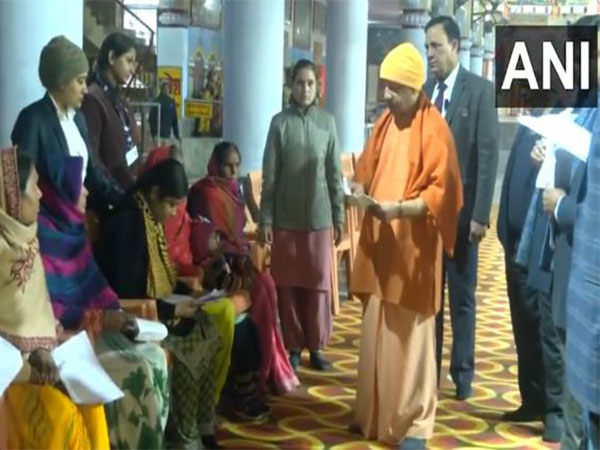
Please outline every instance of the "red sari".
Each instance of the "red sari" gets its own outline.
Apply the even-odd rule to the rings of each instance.
[[[259,384],[264,393],[269,385],[275,393],[283,394],[298,386],[299,382],[290,364],[277,321],[277,296],[274,281],[269,273],[256,271],[250,290],[251,301],[250,318],[257,326],[260,337],[262,358]],[[237,181],[226,180],[218,176],[216,164],[213,156],[208,167],[208,176],[198,182],[191,188],[188,200],[190,215],[195,218],[201,216],[209,220],[212,226],[221,232],[225,243],[225,253],[231,255],[243,255],[248,256],[249,250],[248,242],[244,234],[245,218],[245,206]],[[195,253],[201,252],[200,258],[206,254],[207,242],[211,227],[201,224],[202,218],[194,221],[192,236]]]

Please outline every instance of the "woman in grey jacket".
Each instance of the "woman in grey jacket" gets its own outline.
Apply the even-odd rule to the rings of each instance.
[[[311,365],[318,370],[327,370],[332,366],[319,351],[328,343],[332,328],[331,303],[331,283],[332,245],[337,245],[341,237],[344,218],[344,209],[340,157],[334,117],[316,105],[316,72],[314,64],[307,60],[300,60],[293,69],[293,85],[290,106],[272,118],[263,159],[263,182],[260,220],[261,240],[272,245],[271,271],[277,286],[281,324],[285,343],[290,353],[290,362],[295,371],[299,365],[302,349],[309,348]]]

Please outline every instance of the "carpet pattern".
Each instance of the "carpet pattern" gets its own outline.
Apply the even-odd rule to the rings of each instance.
[[[505,281],[503,253],[493,229],[480,245],[476,340],[476,374],[473,386],[473,395],[466,403],[454,400],[454,385],[446,378],[449,361],[451,338],[449,331],[449,316],[446,321],[442,385],[440,389],[434,436],[427,444],[430,449],[470,448],[493,449],[545,449],[558,448],[543,443],[540,438],[542,427],[541,422],[522,424],[503,423],[499,420],[502,412],[516,408],[520,403],[516,374],[517,370]],[[388,448],[375,442],[367,441],[346,431],[353,418],[360,328],[361,306],[358,302],[348,301],[342,304],[341,314],[334,318],[334,332],[330,345],[324,352],[334,363],[334,370],[327,373],[317,372],[308,368],[308,355],[304,354],[299,376],[303,386],[285,396],[270,398],[273,415],[264,423],[244,423],[224,420],[219,427],[219,443],[227,448],[251,449],[274,448],[290,449],[294,448],[373,449]]]

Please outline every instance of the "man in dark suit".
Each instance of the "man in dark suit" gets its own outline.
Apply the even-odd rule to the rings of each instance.
[[[478,248],[479,241],[483,238],[489,225],[490,213],[497,168],[499,128],[492,83],[463,69],[458,63],[460,33],[457,23],[449,16],[440,16],[431,20],[425,27],[427,56],[432,78],[425,83],[424,89],[445,118],[451,129],[456,145],[463,182],[464,204],[459,221],[454,257],[444,259],[444,270],[448,283],[450,298],[450,310],[453,338],[450,373],[455,384],[457,398],[462,400],[471,396],[471,385],[474,374],[475,321]],[[443,328],[443,302],[437,325],[437,347],[438,369],[441,363]]]
[[[520,422],[541,419],[546,402],[544,400],[545,373],[543,364],[538,363],[542,353],[540,333],[540,325],[539,292],[527,284],[528,272],[526,268],[516,263],[515,258],[527,212],[535,187],[535,182],[539,167],[532,161],[530,154],[540,136],[520,125],[515,135],[506,168],[502,187],[497,225],[498,237],[504,249],[505,255],[505,269],[508,295],[518,366],[518,382],[522,405],[517,410],[508,412],[503,415],[503,420]]]
[[[551,262],[551,285],[548,300],[548,309],[552,312],[546,316],[547,326],[555,328],[551,331],[560,337],[560,353],[556,357],[556,363],[560,363],[560,382],[564,381],[564,346],[566,342],[566,308],[567,290],[572,261],[573,232],[577,208],[583,197],[586,162],[563,149],[557,149],[555,153],[556,163],[555,170],[554,187],[547,188],[543,191],[542,208],[548,219],[546,232],[540,235],[544,240],[541,255],[547,254]],[[561,438],[561,448],[579,448],[583,440],[583,411],[566,384],[561,385],[562,407],[554,417],[547,415],[545,421],[544,440],[552,442]],[[575,123],[591,131],[597,120],[597,108],[586,108],[578,111]],[[535,259],[529,263],[533,266],[537,261],[537,255],[533,254]],[[553,434],[552,421],[557,424]]]
[[[158,118],[158,107],[152,107],[149,120],[152,138],[158,143],[158,135],[162,139],[171,139],[171,134],[172,130],[176,140],[180,141],[177,110],[175,101],[169,94],[169,81],[163,80],[160,85],[160,92],[155,101],[160,104],[160,125]]]

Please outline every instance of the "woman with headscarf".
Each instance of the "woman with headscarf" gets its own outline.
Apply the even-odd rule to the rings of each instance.
[[[0,336],[23,353],[23,367],[0,400],[0,448],[23,449],[29,448],[48,449],[109,449],[106,420],[102,406],[75,405],[57,386],[58,371],[49,352],[57,345],[56,323],[49,298],[36,235],[40,195],[37,185],[37,173],[30,158],[24,152],[17,156],[14,147],[0,151]]]
[[[215,429],[216,371],[217,357],[222,345],[221,337],[210,316],[189,298],[172,302],[166,301],[175,293],[185,295],[193,294],[189,288],[177,280],[177,273],[169,257],[163,225],[187,196],[187,180],[183,165],[176,160],[166,159],[143,173],[125,197],[124,201],[102,225],[95,250],[99,264],[110,283],[122,297],[156,299],[160,319],[169,329],[169,336],[163,343],[173,355],[171,389],[172,400],[171,407],[176,443],[180,446],[193,446],[201,439],[203,445],[213,449],[216,445]]]
[[[87,329],[95,338],[95,348],[101,363],[113,380],[125,392],[125,397],[106,406],[111,445],[116,448],[138,448],[151,449],[164,447],[164,436],[169,404],[168,373],[165,353],[158,344],[150,342],[138,343],[133,342],[139,331],[134,317],[122,311],[117,296],[106,281],[95,262],[85,228],[85,206],[87,194],[81,183],[82,158],[66,157],[62,164],[64,170],[52,180],[39,180],[44,200],[40,212],[38,232],[41,252],[54,313],[66,330]]]
[[[65,156],[77,156],[83,159],[82,178],[90,195],[90,206],[97,210],[105,210],[119,202],[123,192],[117,185],[106,177],[90,157],[89,135],[86,120],[79,110],[87,90],[85,81],[88,73],[88,64],[86,56],[82,50],[63,36],[56,36],[42,50],[39,63],[39,75],[42,85],[48,90],[42,99],[31,104],[21,111],[14,126],[11,137],[19,152],[25,152],[33,159],[41,180],[52,179],[64,169],[62,165]]]
[[[102,43],[96,62],[96,66],[91,78],[88,94],[85,98],[81,107],[88,124],[93,160],[124,189],[129,188],[135,180],[135,167],[139,154],[137,146],[137,128],[135,120],[121,87],[127,83],[136,70],[136,54],[135,41],[130,37],[118,31],[108,35]]]
[[[268,384],[278,394],[286,393],[296,387],[299,383],[287,357],[277,321],[277,294],[272,277],[266,272],[258,272],[249,257],[249,244],[244,234],[245,220],[245,206],[237,179],[241,160],[241,155],[236,145],[230,142],[221,142],[215,146],[208,167],[208,175],[192,186],[188,199],[188,209],[192,218],[205,217],[218,229],[221,237],[222,250],[233,267],[238,267],[249,281],[246,286],[249,290],[252,302],[250,317],[257,326],[260,336],[261,352],[262,358],[259,382],[262,391],[266,393]],[[194,242],[199,242],[201,237],[192,232],[191,236]],[[202,257],[196,254],[196,259],[202,262]]]
[[[235,282],[226,285],[215,280],[223,267],[212,267],[206,262],[210,254],[208,242],[211,237],[204,231],[215,229],[202,219],[191,220],[188,214],[185,199],[164,223],[165,235],[169,256],[180,276],[185,271],[194,276],[198,284],[208,290],[222,289],[227,293],[224,299],[204,305],[204,311],[210,315],[216,324],[225,345],[217,358],[217,400],[221,400],[222,405],[231,404],[234,414],[246,420],[256,420],[266,416],[271,409],[261,401],[259,394],[259,384],[265,388],[267,371],[260,372],[262,358],[260,354],[263,350],[258,342],[258,333],[246,312],[251,305],[250,292],[244,289],[248,287]],[[177,147],[157,147],[150,153],[144,165],[143,173],[166,159],[182,160]],[[228,386],[226,398],[221,398],[221,391],[228,377],[231,381]],[[274,318],[275,300],[269,317]],[[198,258],[198,250],[203,246],[202,256]],[[265,320],[265,330],[271,330]],[[268,363],[273,359],[267,357]],[[228,398],[234,401],[227,402]]]
[[[199,277],[199,268],[193,264],[193,259],[190,247],[191,220],[187,212],[187,198],[177,206],[176,210],[172,215],[168,217],[164,224],[165,237],[168,245],[168,250],[169,256],[176,269],[178,276],[183,277]],[[148,155],[141,168],[140,175],[144,173],[161,162],[168,159],[175,159],[183,164],[183,157],[179,148],[173,145],[168,146],[166,145],[153,149]]]

